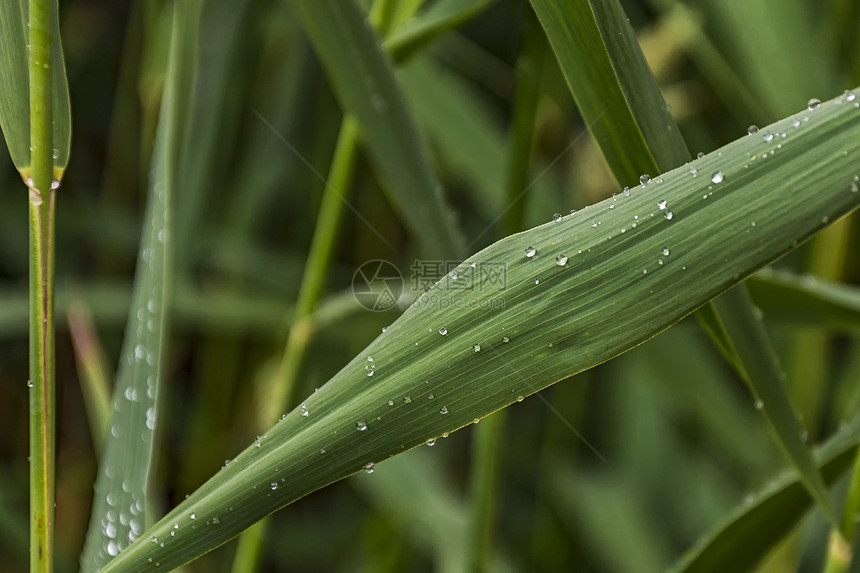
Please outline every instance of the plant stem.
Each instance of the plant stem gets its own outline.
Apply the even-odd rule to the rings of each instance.
[[[337,142],[299,292],[294,315],[276,378],[270,392],[260,406],[260,432],[265,431],[275,423],[282,412],[290,407],[297,380],[313,335],[314,323],[312,315],[322,294],[325,279],[329,269],[348,190],[352,181],[358,143],[358,124],[351,116],[345,116]],[[268,518],[258,522],[241,535],[233,564],[233,572],[257,571],[262,547],[268,527]]]
[[[52,3],[47,0],[29,0],[29,85],[31,172],[28,181],[29,195],[30,381],[29,403],[30,435],[30,550],[31,572],[50,572],[53,566],[54,468],[55,435],[54,428],[54,375],[53,292],[53,237],[55,192],[53,184],[52,56]]]

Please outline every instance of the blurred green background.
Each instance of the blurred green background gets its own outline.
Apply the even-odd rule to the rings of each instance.
[[[291,7],[286,1],[206,0],[201,24],[199,50],[175,207],[176,281],[154,493],[163,510],[176,504],[255,438],[259,391],[280,358],[314,225],[342,114]],[[658,571],[668,566],[731,509],[785,467],[745,387],[731,372],[694,321],[687,320],[628,354],[511,407],[504,425],[492,562],[494,570]],[[127,315],[167,51],[170,2],[66,0],[59,7],[72,102],[73,130],[71,163],[57,199],[58,426],[57,537],[58,571],[75,570],[89,516],[97,460],[64,311],[67,301],[77,300],[92,314],[111,369],[115,368]],[[853,0],[622,0],[690,150],[706,152],[803,107],[811,97],[829,98],[860,84],[860,3]],[[310,496],[275,515],[263,561],[266,571],[413,571],[454,569],[464,549],[472,430],[467,429],[379,465],[372,475],[361,474]],[[398,77],[470,253],[504,236],[508,207],[503,180],[522,34],[532,8],[523,0],[497,0],[468,21],[440,36],[399,65]],[[27,193],[5,152],[0,155],[0,571],[24,570],[27,560]],[[584,127],[547,46],[541,68],[530,183],[517,204],[525,229],[608,196],[630,183],[613,181]],[[815,443],[828,435],[857,407],[860,368],[856,331],[833,331],[785,313],[767,322],[784,359],[792,394]],[[366,158],[361,156],[326,290],[334,297],[347,295],[355,269],[365,261],[382,258],[397,265],[405,277],[422,253],[388,200]],[[321,385],[397,316],[397,312],[372,313],[348,298],[341,316],[316,331],[300,380],[299,398]],[[856,284],[860,281],[855,216],[838,223],[778,263],[781,268]],[[818,570],[828,530],[815,513],[761,565],[765,571]],[[191,571],[228,571],[235,547],[232,542],[187,567]]]

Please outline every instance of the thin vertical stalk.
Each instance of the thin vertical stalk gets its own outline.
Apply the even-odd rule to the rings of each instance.
[[[297,380],[313,335],[313,312],[322,294],[325,279],[328,273],[348,191],[353,177],[359,132],[357,122],[348,115],[343,120],[314,232],[299,292],[293,320],[275,381],[260,406],[259,431],[264,431],[273,425],[281,414],[290,407]],[[262,546],[268,527],[268,517],[245,531],[240,538],[232,569],[236,573],[258,570]]]
[[[55,192],[53,188],[53,156],[52,59],[52,33],[51,2],[47,0],[29,0],[29,95],[31,172],[27,182],[29,189],[29,233],[30,345],[29,419],[30,433],[30,538],[31,572],[51,572],[53,567],[55,449],[53,295],[53,239]]]

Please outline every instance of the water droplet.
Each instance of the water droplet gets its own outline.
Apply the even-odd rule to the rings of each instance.
[[[149,537],[149,539],[151,543],[157,543],[158,541],[157,537],[153,535]]]
[[[374,369],[369,367],[365,367],[367,376],[370,377],[374,375],[375,371]]]
[[[216,516],[212,518],[211,523],[216,525],[221,523],[220,520],[221,519],[217,516]]]
[[[439,334],[443,336],[447,335],[448,332],[447,328],[443,327],[439,328]]]
[[[449,275],[452,280],[457,280],[458,278],[458,274],[456,270],[452,270],[454,271],[451,271],[450,275]]]
[[[630,195],[630,190],[629,186],[625,186],[622,190],[624,197],[629,197]]]
[[[562,220],[562,215],[559,213],[555,213],[552,218],[554,222],[561,222]]]
[[[476,262],[470,262],[469,264],[470,268],[476,268]]]
[[[276,482],[271,482],[270,485],[271,490],[276,490],[278,487],[278,483]]]
[[[506,343],[510,342],[510,338],[506,336],[505,335],[502,339],[503,344],[504,343]]]
[[[697,155],[697,159],[701,159],[705,157],[705,153],[703,152],[698,152]]]
[[[673,213],[671,211],[667,211],[665,214],[665,218],[670,221],[673,217]]]
[[[696,177],[698,172],[697,168],[694,166],[690,166],[689,170],[690,174],[694,177]]]
[[[642,174],[639,178],[640,183],[643,188],[649,183],[651,179],[649,175],[647,174]]]
[[[524,400],[524,396],[522,395],[518,395],[516,399],[517,402],[522,402]]]
[[[189,515],[189,518],[193,520],[197,517],[195,512],[191,512]]]
[[[367,424],[363,421],[360,420],[355,423],[356,430],[361,431],[365,431],[367,428]]]
[[[474,424],[478,424],[480,421],[480,419],[478,418],[474,418],[472,422]]]
[[[666,247],[664,247],[661,249],[661,253],[665,256],[669,256],[670,254],[670,249]]]
[[[857,193],[860,189],[860,183],[859,185],[857,181],[852,181],[849,186],[849,191],[853,193]]]
[[[439,413],[444,415],[448,413],[448,408],[444,406],[440,408]]]
[[[388,328],[389,327],[382,327],[381,331],[383,334],[387,332]]]
[[[537,251],[534,247],[530,246],[524,250],[524,251],[527,258],[531,258],[535,256]]]
[[[32,381],[30,380],[27,381],[27,386],[28,388],[32,388],[34,385]]]
[[[434,446],[436,443],[436,439],[434,438],[430,438],[425,441],[426,445],[430,447]]]
[[[665,200],[659,200],[657,204],[658,207],[661,211],[666,209],[667,207],[667,201]]]
[[[758,132],[758,127],[755,125],[750,125],[747,130],[748,135],[752,135]]]
[[[719,171],[713,173],[711,179],[712,183],[717,184],[721,183],[724,179],[725,176],[723,172]]]
[[[760,410],[762,410],[764,406],[764,404],[762,400],[756,400],[754,404],[755,409]]]
[[[808,111],[814,111],[818,109],[821,105],[821,101],[817,98],[813,98],[808,101],[807,107]]]
[[[535,279],[535,280],[534,284],[537,285],[539,285],[540,282],[539,279]]]
[[[412,400],[410,396],[406,395],[408,396],[404,396],[403,401],[405,404],[411,403]]]
[[[428,399],[432,400],[435,399],[435,395],[433,393],[429,393],[431,394],[428,394]]]
[[[474,344],[473,347],[473,351],[476,352],[476,353],[481,351],[481,345],[479,344]]]
[[[368,462],[363,468],[366,474],[371,474],[373,473],[375,469],[375,464],[372,462]]]
[[[566,265],[568,261],[568,257],[567,256],[563,254],[559,254],[556,258],[556,263],[558,266],[562,266],[562,267]]]
[[[300,412],[301,416],[306,417],[309,415],[309,411],[305,403],[301,404],[301,408]]]

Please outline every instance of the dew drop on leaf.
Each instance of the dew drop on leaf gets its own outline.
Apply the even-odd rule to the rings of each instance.
[[[555,213],[553,216],[553,221],[556,222],[561,222],[562,220],[562,215],[559,213]]]
[[[558,266],[562,266],[562,267],[566,265],[568,261],[568,257],[567,256],[563,254],[559,254],[556,258],[556,263]]]
[[[364,431],[367,429],[367,425],[364,421],[360,420],[355,423],[356,430],[360,431]]]
[[[481,345],[479,344],[474,344],[473,347],[473,351],[476,352],[476,353],[481,351]]]
[[[365,473],[369,474],[373,473],[375,469],[375,464],[372,462],[368,462],[370,463],[365,464],[364,469]]]
[[[524,251],[527,258],[531,258],[535,256],[537,251],[534,247],[530,246],[529,246]]]
[[[712,183],[717,184],[721,183],[724,179],[724,173],[720,171],[716,171],[718,172],[713,173],[711,179]]]
[[[807,108],[810,111],[814,111],[818,109],[821,105],[821,101],[817,98],[813,98],[808,101]]]
[[[443,336],[447,335],[448,332],[447,328],[443,327],[439,328],[439,334]]]

